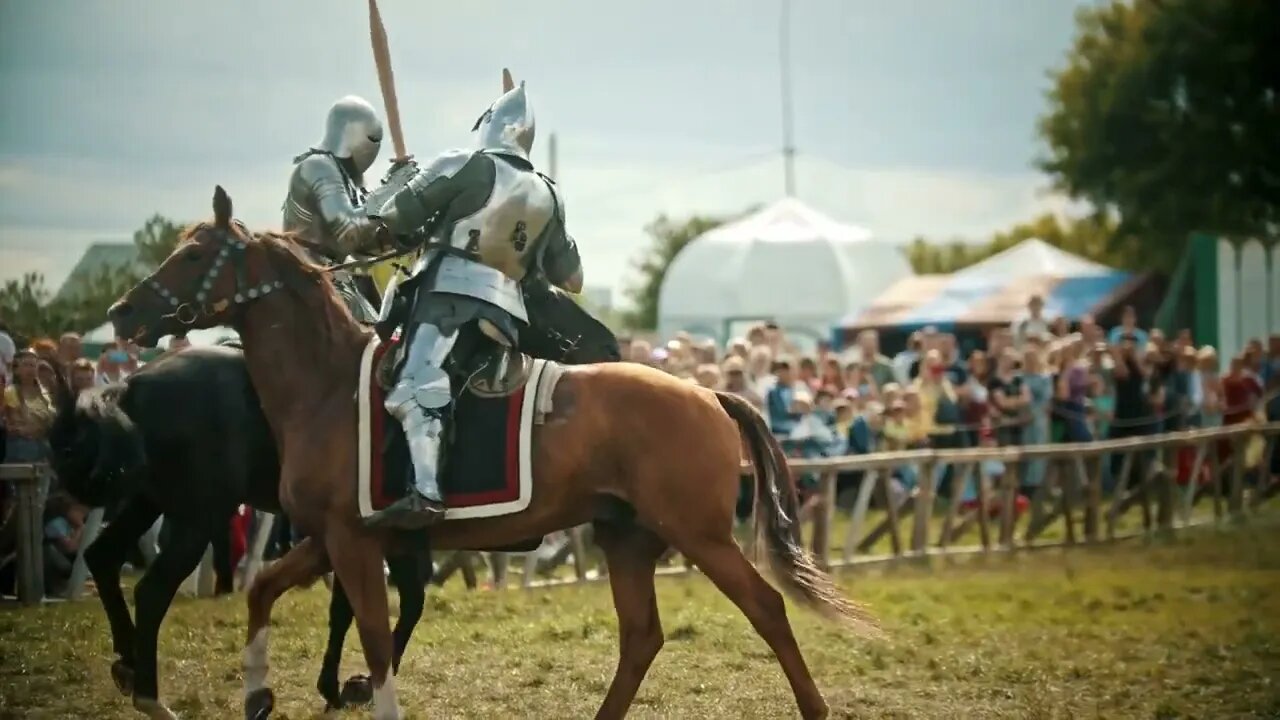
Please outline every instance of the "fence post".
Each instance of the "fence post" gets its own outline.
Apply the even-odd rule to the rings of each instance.
[[[1018,488],[1018,463],[1011,463],[1006,466],[1000,494],[1001,498],[1001,518],[999,538],[999,544],[1004,547],[1013,548],[1016,521],[1015,512],[1015,505]]]
[[[974,474],[975,468],[979,463],[965,463],[958,466],[953,466],[951,491],[943,525],[939,538],[938,547],[945,550],[951,543],[953,533],[956,529],[955,524],[965,489],[970,480],[970,476]],[[982,481],[979,477],[978,482]]]
[[[44,598],[43,535],[43,500],[41,486],[45,476],[42,465],[3,465],[4,474],[0,478],[12,482],[15,486],[15,509],[18,534],[17,579],[17,594],[21,603],[28,606],[40,604]]]
[[[1085,489],[1084,508],[1084,533],[1086,542],[1093,543],[1099,540],[1099,522],[1101,515],[1102,478],[1104,465],[1106,461],[1105,456],[1099,455],[1094,463],[1095,472],[1090,474],[1084,458],[1077,456],[1073,463],[1075,472],[1081,485]]]
[[[1268,437],[1265,443],[1260,475],[1260,480],[1251,499],[1250,506],[1255,509],[1272,496],[1280,483],[1280,479],[1272,480],[1271,464],[1276,452],[1280,452],[1277,441],[1277,436],[1273,435]]]
[[[914,510],[914,520],[911,544],[912,553],[922,554],[926,553],[928,542],[928,525],[931,518],[934,503],[935,473],[936,464],[932,461],[925,461],[921,465]]]
[[[831,472],[821,473],[819,480],[819,490],[820,503],[814,516],[812,546],[815,559],[819,566],[824,569],[830,569],[830,554],[831,532],[834,516],[836,501],[836,474]]]
[[[851,561],[860,539],[871,497],[879,481],[878,477],[882,470],[878,469],[869,469],[863,472],[863,477],[860,483],[842,553],[844,563]]]
[[[1162,532],[1171,532],[1173,528],[1175,495],[1175,477],[1177,465],[1178,447],[1163,448],[1159,451],[1161,459],[1161,467],[1155,477],[1155,488],[1157,504],[1156,523],[1157,529]],[[1172,467],[1163,461],[1171,458],[1175,461]],[[1189,485],[1194,486],[1193,480],[1189,479]]]
[[[1184,525],[1190,524],[1193,510],[1200,488],[1199,478],[1206,462],[1208,451],[1211,445],[1210,440],[1197,443],[1195,455],[1184,496],[1180,504],[1179,511]]]
[[[1233,463],[1230,493],[1228,503],[1228,509],[1233,519],[1243,519],[1243,495],[1245,464],[1245,451],[1249,437],[1248,435],[1237,435],[1232,437]]]

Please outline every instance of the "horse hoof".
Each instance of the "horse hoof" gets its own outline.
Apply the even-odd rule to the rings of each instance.
[[[131,696],[133,692],[134,670],[122,659],[117,659],[112,663],[110,671],[111,677],[113,682],[121,694],[125,696]]]
[[[362,706],[372,703],[373,697],[372,680],[366,675],[356,675],[347,680],[343,685],[340,697],[342,702],[346,705]]]
[[[331,680],[322,680],[317,683],[317,690],[326,701],[325,710],[326,713],[343,709],[344,703],[341,696],[336,677]]]
[[[270,715],[274,706],[274,694],[269,688],[261,688],[250,693],[246,696],[244,706],[246,720],[266,720]]]

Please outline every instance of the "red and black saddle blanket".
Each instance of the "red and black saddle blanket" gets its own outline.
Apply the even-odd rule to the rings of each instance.
[[[528,380],[502,396],[479,395],[469,390],[460,393],[453,409],[451,440],[445,449],[440,483],[448,510],[445,520],[486,518],[519,512],[530,504],[533,489],[532,438],[534,424],[540,420],[539,397],[548,404],[559,372],[554,364],[536,359],[528,363]],[[402,497],[411,480],[412,470],[405,439],[399,423],[384,409],[385,390],[377,377],[381,361],[398,340],[383,343],[375,336],[362,355],[358,392],[358,495],[361,514],[365,518]]]

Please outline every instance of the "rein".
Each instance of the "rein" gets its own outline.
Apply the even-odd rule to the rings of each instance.
[[[141,282],[174,309],[174,313],[162,317],[173,318],[183,325],[192,326],[202,315],[211,316],[224,310],[230,303],[243,304],[263,297],[285,286],[280,280],[249,286],[244,255],[246,242],[233,236],[227,229],[216,229],[222,246],[210,266],[195,284],[194,301],[183,301],[155,279],[154,272]],[[229,257],[235,269],[236,287],[232,297],[207,303],[210,293],[222,270],[227,263]]]
[[[331,273],[354,268],[364,268],[416,252],[436,251],[445,254],[455,255],[472,260],[479,261],[479,255],[473,251],[457,248],[445,242],[439,241],[426,242],[402,249],[396,248],[372,257],[360,258],[333,265],[323,267],[324,272]],[[323,253],[327,249],[322,246],[300,238],[294,240],[303,246]]]

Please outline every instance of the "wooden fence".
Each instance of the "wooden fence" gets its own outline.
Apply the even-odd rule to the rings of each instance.
[[[1168,532],[1200,522],[1246,518],[1280,491],[1280,480],[1268,468],[1280,434],[1280,423],[1266,423],[1088,443],[948,450],[918,450],[789,462],[795,475],[818,476],[815,494],[806,505],[808,543],[819,564],[826,568],[930,555],[1014,550],[1020,547],[1103,542],[1126,534],[1121,521],[1139,512],[1142,533]],[[38,602],[41,596],[41,466],[0,466],[0,479],[16,483],[19,538],[19,595],[23,602]],[[523,588],[600,580],[605,574],[589,569],[585,528],[575,528],[549,553],[551,562],[573,558],[572,579],[536,579],[537,553],[524,556]],[[245,587],[262,565],[262,554],[272,523],[271,515],[260,513],[238,584]],[[1018,511],[1019,478],[1032,463],[1043,463],[1042,479],[1024,512]],[[482,554],[463,551],[441,559],[441,572],[460,570],[474,585],[474,561]],[[837,503],[838,477],[858,472],[851,510],[842,514]],[[496,553],[489,556],[495,587],[505,587],[510,555]],[[209,555],[192,578],[196,594],[210,594],[212,587]],[[894,475],[905,468],[914,468],[918,483],[907,491]],[[81,557],[72,578],[71,597],[78,597],[85,575]],[[84,546],[95,536],[102,511],[94,510],[85,529]],[[976,502],[965,508],[961,495],[972,482],[976,483]],[[950,480],[946,497],[940,497],[938,480],[947,475]],[[1184,462],[1184,483],[1179,485],[1178,454],[1191,458]],[[1061,540],[1045,541],[1046,532],[1055,527],[1061,531]],[[1000,463],[1004,472],[996,477],[987,471],[991,463]],[[686,572],[691,568],[683,564],[663,572]],[[1111,492],[1104,491],[1104,478],[1112,476]],[[887,538],[888,552],[873,552]],[[835,557],[835,541],[840,539],[839,557]]]

